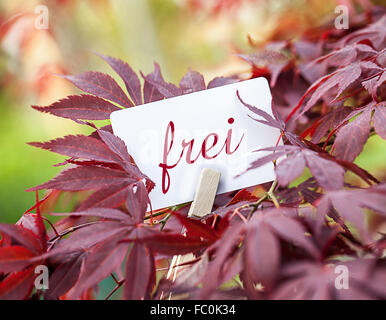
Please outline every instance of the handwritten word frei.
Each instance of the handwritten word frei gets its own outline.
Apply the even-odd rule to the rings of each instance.
[[[215,133],[210,133],[203,139],[200,151],[196,156],[192,158],[192,152],[195,139],[187,141],[184,138],[181,143],[181,153],[175,164],[168,164],[168,157],[172,149],[174,143],[175,127],[173,121],[170,121],[166,129],[164,140],[163,157],[163,161],[158,166],[162,168],[162,191],[165,195],[170,187],[170,175],[168,170],[175,168],[183,158],[185,153],[186,164],[192,164],[198,160],[200,156],[208,160],[216,158],[224,149],[226,154],[230,155],[236,152],[240,145],[244,137],[243,133],[237,145],[232,152],[231,148],[232,128],[228,129],[226,138],[221,148],[218,152],[211,155],[208,153],[219,143],[219,135]],[[232,124],[234,123],[234,118],[229,118],[227,123]]]

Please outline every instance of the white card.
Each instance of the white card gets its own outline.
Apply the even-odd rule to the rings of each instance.
[[[113,112],[110,116],[114,134],[124,141],[130,153],[141,171],[154,181],[156,185],[149,195],[154,210],[191,201],[193,200],[196,187],[202,168],[210,168],[221,172],[220,184],[217,193],[219,194],[271,181],[276,177],[271,163],[247,172],[235,179],[237,175],[245,171],[252,162],[267,153],[251,151],[275,145],[280,135],[279,130],[262,124],[252,119],[248,115],[259,118],[245,107],[239,100],[236,94],[237,89],[244,102],[251,104],[272,115],[271,106],[271,94],[266,78],[253,79],[163,100]]]

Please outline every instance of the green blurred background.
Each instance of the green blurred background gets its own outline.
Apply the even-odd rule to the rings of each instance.
[[[272,37],[287,39],[295,37],[308,28],[323,23],[333,14],[337,0],[284,1],[223,0],[224,8],[214,10],[213,3],[222,1],[188,0],[57,0],[43,1],[1,0],[0,5],[0,216],[0,222],[15,222],[25,210],[34,204],[34,194],[25,192],[26,188],[42,183],[54,176],[60,169],[51,165],[61,161],[63,157],[28,146],[27,141],[42,141],[73,133],[83,133],[85,129],[70,121],[43,114],[33,110],[30,105],[47,105],[78,90],[53,74],[70,73],[76,74],[89,70],[96,70],[108,73],[120,81],[99,58],[92,54],[93,51],[118,57],[127,61],[136,71],[151,72],[154,60],[160,63],[165,79],[177,83],[189,67],[203,73],[207,81],[215,76],[248,73],[248,65],[237,58],[232,53],[252,51],[247,40],[248,35],[258,44]],[[377,176],[385,170],[386,143],[377,137],[371,137],[363,152],[356,162]],[[34,23],[38,15],[34,10],[39,3],[47,6],[49,15],[49,30],[35,29]]]

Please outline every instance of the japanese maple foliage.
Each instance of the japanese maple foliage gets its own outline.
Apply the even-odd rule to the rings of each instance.
[[[113,111],[239,81],[238,76],[216,78],[206,84],[201,73],[190,70],[177,85],[165,81],[157,63],[152,73],[138,76],[128,64],[118,59],[99,54],[123,80],[126,91],[109,75],[98,72],[88,72],[73,76],[63,76],[86,93],[82,95],[73,95],[45,107],[33,106],[36,110],[72,120],[80,124],[92,127],[94,131],[91,135],[70,135],[47,142],[34,142],[30,145],[63,155],[67,158],[57,166],[68,166],[57,177],[27,191],[47,190],[46,197],[27,210],[16,225],[0,224],[0,299],[85,299],[94,297],[99,282],[111,276],[117,284],[105,298],[111,298],[119,288],[123,286],[123,298],[130,299],[303,299],[386,299],[385,235],[381,228],[386,216],[386,187],[383,176],[374,176],[353,162],[362,151],[368,137],[376,134],[386,139],[385,71],[386,63],[386,14],[384,8],[369,6],[367,14],[359,15],[349,30],[337,30],[330,26],[314,30],[300,39],[288,41],[273,40],[252,54],[238,56],[251,65],[251,77],[266,76],[270,82],[273,98],[273,116],[243,101],[243,97],[235,93],[257,122],[280,129],[284,144],[260,150],[269,153],[252,164],[247,170],[252,170],[273,161],[277,178],[270,184],[217,196],[213,213],[200,220],[188,218],[185,205],[152,212],[149,196],[155,183],[139,170],[122,140],[114,135],[110,125],[99,128],[92,121],[108,119]],[[88,198],[78,202],[73,212],[42,214],[41,207],[57,191],[90,192]],[[34,287],[36,265],[46,265],[49,270],[49,290],[39,290]],[[349,289],[340,290],[335,286],[337,266],[345,266],[349,272]],[[359,177],[360,185],[354,185],[345,179],[348,170]],[[186,255],[187,261],[169,264],[174,255]],[[50,222],[50,216],[66,216],[54,224]],[[371,229],[365,219],[368,215],[373,216]],[[169,276],[178,269],[177,277]]]

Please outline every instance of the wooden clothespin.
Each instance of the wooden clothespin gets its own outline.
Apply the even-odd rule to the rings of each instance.
[[[221,174],[218,171],[206,168],[204,168],[201,172],[194,199],[189,210],[188,215],[190,217],[195,217],[200,218],[212,212],[212,209],[219,183]],[[194,257],[192,254],[180,255],[173,256],[173,258],[166,277],[174,282],[178,273],[179,269],[178,265],[184,262],[194,260]],[[171,299],[172,293],[170,293],[168,298]]]
[[[198,217],[200,218],[212,212],[212,209],[219,183],[221,174],[220,172],[208,168],[204,168],[201,172],[200,178],[197,186],[195,196],[188,213],[188,217]]]

